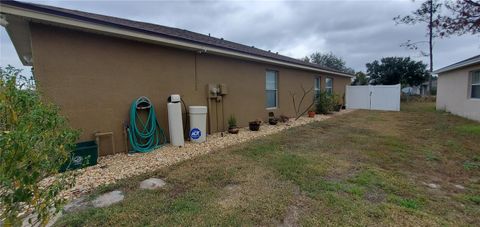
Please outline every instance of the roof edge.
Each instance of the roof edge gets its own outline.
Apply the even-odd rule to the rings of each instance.
[[[4,4],[4,1],[0,1],[0,12],[7,14],[49,22],[66,26],[85,29],[134,39],[153,42],[173,47],[192,50],[237,58],[246,59],[254,61],[279,65],[306,70],[353,78],[355,76],[351,74],[334,71],[283,61],[241,52],[208,45],[189,42],[171,38],[162,37],[158,35],[149,34],[146,32],[137,31],[132,29],[120,28],[117,26],[111,26],[99,23],[89,22],[64,16],[54,15],[56,14],[42,12],[37,10],[29,9],[19,6],[13,6],[9,4]]]
[[[455,70],[461,68],[467,67],[472,65],[475,64],[480,63],[480,55],[479,55],[460,61],[456,63],[450,65],[433,71],[433,73],[438,74]]]

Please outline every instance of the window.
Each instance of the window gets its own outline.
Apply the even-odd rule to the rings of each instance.
[[[333,94],[333,79],[331,78],[326,78],[326,82],[325,89],[328,94]]]
[[[476,98],[480,99],[480,70],[478,71],[476,71],[472,72],[471,85],[471,98]]]
[[[278,73],[275,71],[267,71],[266,74],[266,107],[269,108],[276,108],[278,104],[277,100],[278,98]]]
[[[319,97],[321,90],[320,86],[321,84],[321,79],[320,77],[316,77],[314,80],[314,97],[315,99]]]

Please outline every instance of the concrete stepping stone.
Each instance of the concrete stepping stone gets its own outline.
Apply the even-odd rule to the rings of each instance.
[[[117,190],[106,193],[105,193],[99,196],[94,200],[92,202],[93,207],[99,208],[102,207],[106,207],[119,202],[123,200],[124,198],[123,192],[118,190]]]
[[[458,189],[463,190],[465,189],[465,187],[461,185],[457,184],[453,185]]]
[[[91,206],[90,201],[86,201],[88,200],[84,197],[80,197],[80,198],[74,200],[64,206],[63,211],[65,213],[71,213],[80,211],[85,209]]]
[[[141,188],[139,189],[144,189],[153,190],[157,189],[162,188],[166,185],[166,182],[164,180],[157,178],[150,178],[141,182],[139,187]]]

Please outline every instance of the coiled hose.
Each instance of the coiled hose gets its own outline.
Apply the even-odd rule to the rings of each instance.
[[[160,126],[156,117],[155,111],[153,106],[150,100],[146,97],[143,96],[133,101],[130,110],[130,124],[128,130],[127,128],[130,144],[133,150],[134,151],[143,153],[148,152],[160,147],[166,143],[166,137],[163,130]],[[139,117],[138,112],[141,110],[148,110],[149,110],[148,116],[145,122]]]

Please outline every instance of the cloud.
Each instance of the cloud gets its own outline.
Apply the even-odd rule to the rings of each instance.
[[[398,15],[407,15],[417,7],[419,3],[407,0],[399,1],[287,1],[57,1],[50,1],[34,1],[39,3],[103,14],[175,27],[223,38],[228,40],[298,58],[302,57],[316,51],[333,53],[344,58],[349,66],[357,70],[365,70],[365,63],[388,56],[411,56],[417,60],[429,60],[416,53],[399,46],[407,40],[425,40],[425,26],[421,25],[410,26],[406,25],[395,25],[392,18]],[[435,69],[480,53],[480,36],[467,36],[435,40]],[[1,65],[11,64],[21,65],[2,28],[1,37]]]

